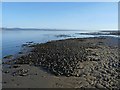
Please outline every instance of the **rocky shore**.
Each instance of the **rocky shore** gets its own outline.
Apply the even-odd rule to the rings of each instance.
[[[74,83],[73,85],[69,86],[68,87],[79,88],[108,88],[106,89],[113,88],[119,88],[120,75],[119,74],[120,70],[119,69],[120,65],[118,53],[118,39],[114,38],[104,37],[99,37],[95,38],[83,38],[81,39],[79,38],[54,41],[53,41],[41,44],[37,44],[29,46],[33,48],[31,52],[31,53],[22,56],[13,60],[3,63],[3,65],[9,65],[11,66],[7,69],[8,68],[3,68],[3,74],[8,74],[9,77],[13,76],[14,77],[22,76],[23,78],[24,76],[28,77],[30,69],[25,69],[23,68],[25,67],[20,68],[22,64],[23,65],[29,65],[29,68],[35,66],[33,67],[40,68],[51,75],[51,81],[55,80],[53,81],[58,84],[57,85],[49,86],[47,87],[67,87],[66,85],[67,81],[74,80],[72,81],[67,83]],[[3,76],[3,81],[6,82],[6,80],[7,80],[5,76]],[[40,71],[36,72],[37,78],[41,75],[37,74]],[[10,86],[6,84],[2,85],[5,87],[9,87]],[[55,77],[59,77],[59,80],[56,80]],[[11,82],[11,80],[8,81]],[[36,81],[33,82],[36,83]],[[63,84],[60,83],[62,82]]]
[[[89,35],[112,35],[119,36],[120,35],[120,31],[119,30],[117,31],[101,31],[97,32],[85,33],[76,33],[76,34]]]

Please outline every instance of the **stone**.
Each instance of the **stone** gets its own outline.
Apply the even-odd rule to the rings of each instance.
[[[21,67],[18,65],[15,65],[11,67],[16,68]]]
[[[76,74],[77,77],[79,77],[79,74]]]
[[[97,83],[95,86],[97,87],[95,88],[106,88],[102,85]]]
[[[9,71],[5,71],[4,73],[9,73]]]
[[[20,69],[12,73],[13,76],[24,76],[28,75],[27,72],[28,74],[28,70],[22,69]]]
[[[29,74],[19,74],[19,76],[27,76]]]

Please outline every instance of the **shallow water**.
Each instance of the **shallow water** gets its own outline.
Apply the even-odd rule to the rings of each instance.
[[[3,57],[7,55],[13,55],[18,53],[21,49],[21,45],[27,43],[25,42],[29,42],[33,41],[35,43],[44,43],[48,41],[55,40],[57,40],[69,38],[77,38],[92,37],[96,37],[93,35],[87,35],[75,34],[78,33],[85,33],[89,31],[49,31],[33,30],[17,30],[19,31],[15,30],[5,30],[1,32],[0,33],[0,38],[2,33],[2,41],[1,39],[2,45],[2,55],[0,54],[1,56],[0,57]],[[69,35],[72,37],[56,37],[56,35]]]

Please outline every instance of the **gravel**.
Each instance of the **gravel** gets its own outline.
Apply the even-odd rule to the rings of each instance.
[[[118,88],[119,86],[118,84],[120,80],[119,72],[120,72],[118,68],[120,67],[119,59],[118,54],[118,46],[110,48],[112,47],[106,44],[106,42],[107,42],[105,38],[85,38],[83,39],[70,39],[55,41],[49,42],[42,44],[31,45],[35,48],[32,51],[32,53],[22,56],[12,61],[13,62],[16,64],[28,64],[33,65],[39,67],[39,66],[53,74],[57,76],[76,77],[85,77],[87,82],[89,82],[93,87],[100,88],[109,88],[113,87],[114,88]],[[19,75],[23,75],[27,73],[23,70],[19,71],[18,70]]]

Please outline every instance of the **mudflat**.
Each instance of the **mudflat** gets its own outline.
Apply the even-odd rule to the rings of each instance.
[[[119,88],[120,75],[119,74],[120,70],[119,69],[120,66],[118,53],[119,49],[118,44],[119,40],[118,38],[108,37],[96,37],[92,38],[78,38],[53,41],[41,44],[37,44],[29,46],[29,47],[33,48],[31,52],[28,54],[23,55],[17,58],[3,63],[3,71],[2,76],[3,74],[3,80],[2,85],[3,83],[3,88]]]

